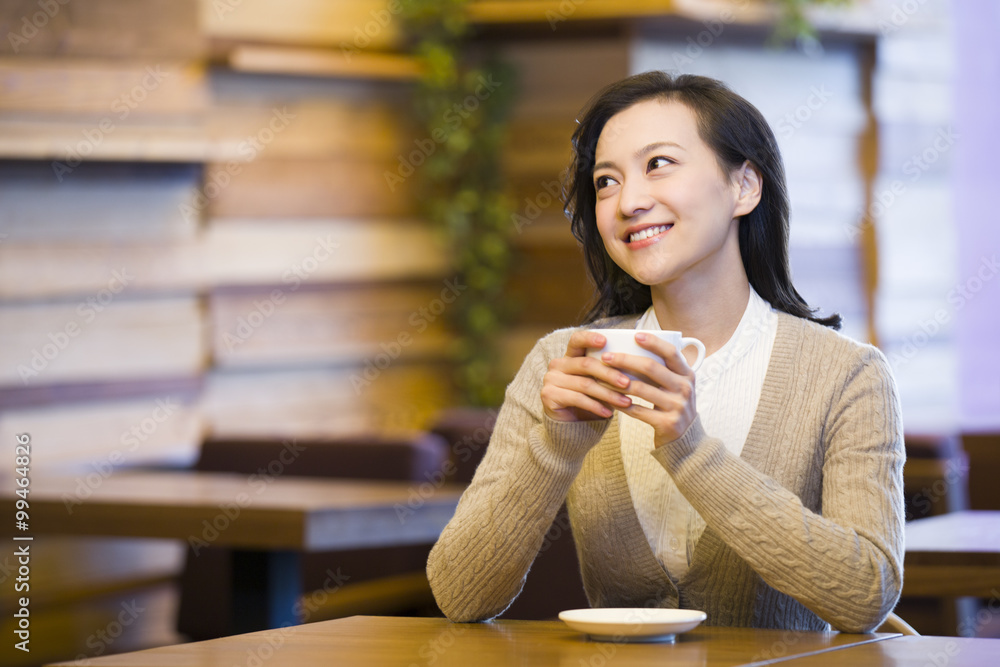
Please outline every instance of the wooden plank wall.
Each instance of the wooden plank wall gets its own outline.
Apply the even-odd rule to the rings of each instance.
[[[203,39],[196,28],[197,4],[173,1],[49,3],[48,13],[37,2],[2,1],[0,9],[0,183],[0,435],[6,443],[25,431],[33,437],[32,475],[75,468],[78,484],[69,494],[85,494],[122,465],[190,459],[202,435],[203,422],[187,388],[197,385],[208,361],[202,301],[188,272],[166,270],[158,282],[149,280],[151,259],[173,264],[172,251],[196,243],[200,225],[180,213],[199,191],[202,167],[173,162],[192,153],[191,139],[205,137],[198,127],[208,105]],[[177,597],[170,581],[182,564],[179,544],[158,542],[38,538],[32,550],[32,651],[26,654],[7,642],[0,651],[0,662],[14,666],[80,658],[178,641],[172,622]],[[13,586],[3,587],[0,608],[10,609]],[[12,637],[11,614],[4,614],[1,631]],[[89,162],[93,159],[130,158],[144,162]],[[3,580],[8,581],[9,563],[2,561]]]
[[[579,324],[594,291],[586,275],[582,253],[563,213],[562,186],[571,155],[571,138],[579,112],[598,89],[629,74],[629,48],[625,38],[613,36],[584,36],[562,39],[548,34],[543,38],[524,38],[501,43],[501,56],[515,68],[517,95],[512,112],[509,141],[503,158],[510,200],[514,203],[511,230],[513,242],[519,252],[513,272],[510,293],[517,313],[504,347],[504,363],[512,377],[538,337],[555,329]]]
[[[55,13],[38,16],[38,1],[0,0],[0,27],[26,41],[4,39],[0,48],[0,439],[28,431],[34,440],[33,474],[73,470],[83,493],[123,466],[191,463],[205,436],[316,437],[423,429],[453,399],[448,370],[452,342],[443,325],[443,308],[459,297],[448,261],[427,222],[416,219],[412,181],[391,189],[384,178],[413,137],[404,115],[411,83],[350,74],[339,78],[239,72],[225,66],[227,52],[245,43],[337,48],[388,6],[386,2],[211,3],[194,0],[91,0],[53,5]],[[181,567],[178,545],[50,539],[32,573],[35,640],[52,650],[23,656],[5,644],[0,662],[12,665],[93,655],[179,640],[173,629],[176,594],[163,580]],[[112,646],[94,644],[94,638],[133,598],[147,609]],[[365,48],[392,44],[398,27],[395,14]],[[114,563],[110,583],[93,568]],[[115,592],[115,587],[138,584],[148,588]]]
[[[172,0],[142,0],[138,2],[119,2],[115,0],[87,0],[83,2],[58,2],[59,7],[42,8],[36,0],[1,0],[0,5],[0,29],[6,37],[0,44],[0,54],[38,57],[61,56],[98,57],[104,59],[128,58],[184,58],[197,57],[204,51],[205,43],[203,32],[197,29],[199,6],[197,2]],[[14,38],[8,36],[12,31]]]
[[[50,447],[72,462],[73,452],[92,453],[104,432],[90,436],[70,427],[58,438],[46,424],[60,423],[66,410],[80,419],[82,408],[33,399],[43,387],[164,381],[197,377],[211,389],[189,405],[202,426],[184,446],[191,456],[204,432],[228,435],[222,424],[240,421],[214,415],[211,405],[239,406],[239,400],[218,396],[219,386],[231,392],[248,391],[240,383],[214,380],[251,367],[256,374],[326,373],[327,380],[349,388],[358,368],[404,334],[414,338],[390,364],[394,367],[418,360],[435,390],[417,393],[439,407],[447,402],[446,384],[438,381],[449,343],[438,312],[430,322],[419,313],[448,289],[449,266],[426,223],[415,219],[411,181],[391,189],[384,178],[409,140],[403,110],[410,87],[397,83],[245,73],[205,66],[204,55],[212,38],[250,39],[258,34],[242,24],[267,25],[274,3],[246,3],[219,24],[207,20],[201,40],[185,38],[189,51],[149,46],[131,51],[128,44],[142,35],[125,31],[102,53],[89,35],[105,26],[93,13],[127,24],[143,16],[99,2],[77,12],[68,6],[46,26],[67,40],[32,41],[31,58],[18,54],[0,60],[0,125],[42,118],[52,126],[36,132],[34,144],[0,162],[0,232],[1,395],[19,411],[0,413],[0,429],[48,428]],[[175,162],[173,155],[145,155],[143,162],[74,161],[73,144],[54,160],[36,160],[39,144],[58,142],[64,127],[79,128],[82,158],[90,142],[95,151],[126,122],[153,129],[192,121],[210,146],[229,146],[216,160]],[[312,416],[292,405],[268,433],[346,434],[326,413],[339,407],[328,404]],[[364,388],[351,406],[353,429],[378,430],[383,421],[396,427],[423,427],[428,420],[387,419],[381,398],[364,419]],[[198,33],[194,17],[205,12],[192,3],[176,14],[161,3],[149,2],[148,12],[169,14],[163,29]],[[329,18],[329,7],[288,34],[301,43],[312,43],[306,26]],[[116,400],[89,403],[89,412],[125,415]],[[335,24],[340,31],[351,25],[358,6],[345,4]],[[187,30],[181,29],[177,16],[188,16]],[[319,12],[321,3],[300,3]]]
[[[210,76],[219,131],[261,139],[252,160],[230,173],[231,163],[210,163],[206,171],[206,183],[218,183],[205,208],[204,248],[216,260],[207,303],[213,364],[206,377],[205,412],[209,430],[219,435],[278,434],[338,435],[391,428],[427,426],[433,408],[447,404],[446,367],[449,343],[439,312],[427,323],[419,310],[439,300],[450,276],[448,263],[426,222],[414,219],[415,206],[409,181],[392,190],[383,174],[392,169],[408,138],[405,121],[400,115],[409,89],[401,84],[288,77],[216,70]],[[392,416],[385,401],[400,407],[410,421]],[[426,405],[419,417],[408,406],[415,401]],[[251,416],[241,407],[240,399],[255,407]],[[367,364],[385,366],[364,373]]]
[[[348,42],[362,49],[383,50],[397,46],[401,29],[397,20],[398,4],[380,0],[284,0],[280,3],[263,0],[200,0],[201,23],[205,32],[215,39],[340,48],[341,42]]]

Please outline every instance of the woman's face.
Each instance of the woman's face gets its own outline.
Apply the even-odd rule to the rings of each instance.
[[[695,285],[720,278],[721,272],[742,271],[738,240],[738,217],[751,211],[759,199],[759,179],[750,167],[741,167],[732,174],[723,174],[713,150],[700,138],[695,114],[684,104],[673,101],[648,100],[636,104],[610,118],[597,142],[593,177],[596,193],[596,222],[610,258],[634,278],[645,285],[663,285],[683,278]]]

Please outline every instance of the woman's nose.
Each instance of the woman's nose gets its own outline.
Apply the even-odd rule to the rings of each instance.
[[[630,179],[622,184],[618,203],[619,215],[623,218],[630,218],[652,207],[653,203],[653,199],[648,190],[645,181],[641,179]]]

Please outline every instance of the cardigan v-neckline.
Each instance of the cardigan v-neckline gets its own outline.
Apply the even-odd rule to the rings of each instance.
[[[628,538],[627,553],[631,553],[642,570],[649,573],[656,572],[663,585],[668,587],[679,601],[680,593],[697,563],[710,559],[725,545],[712,527],[708,524],[695,547],[689,571],[675,584],[655,555],[642,529],[628,484],[621,452],[618,417],[617,412],[608,423],[607,436],[601,445],[600,459],[604,470],[608,471],[608,501],[615,516],[625,517]],[[763,435],[770,433],[792,383],[792,373],[802,336],[801,319],[779,311],[778,326],[759,401],[740,458],[767,475],[769,444]],[[637,316],[616,322],[614,328],[635,327]]]

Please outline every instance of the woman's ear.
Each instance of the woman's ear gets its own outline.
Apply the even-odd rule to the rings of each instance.
[[[762,193],[762,179],[756,167],[748,161],[745,161],[735,174],[737,179],[736,183],[739,187],[734,217],[739,217],[748,214],[754,210],[760,201]]]

